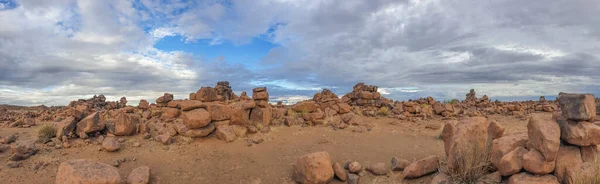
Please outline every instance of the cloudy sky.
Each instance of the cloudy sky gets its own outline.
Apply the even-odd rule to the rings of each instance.
[[[235,92],[250,91],[253,87],[267,86],[272,100],[297,100],[311,97],[323,88],[329,88],[340,96],[350,91],[353,85],[359,82],[378,85],[383,95],[396,100],[432,96],[439,100],[457,98],[462,100],[469,89],[475,88],[479,96],[486,94],[493,99],[508,100],[535,99],[541,95],[556,95],[559,91],[600,93],[600,2],[593,0],[315,0],[217,0],[195,1],[165,0],[0,0],[0,104],[37,105],[65,105],[72,100],[103,93],[111,101],[125,95],[133,106],[141,99],[153,101],[164,92],[174,93],[176,98],[185,98],[203,86],[213,86],[220,80],[229,81]]]

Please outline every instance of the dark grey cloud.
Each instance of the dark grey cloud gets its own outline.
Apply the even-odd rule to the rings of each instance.
[[[310,97],[323,88],[328,88],[342,96],[358,82],[379,85],[383,94],[397,100],[430,96],[440,99],[462,98],[472,88],[495,99],[526,99],[544,95],[556,95],[559,91],[600,93],[600,55],[597,51],[600,44],[600,4],[587,0],[528,1],[510,0],[491,1],[467,0],[439,1],[355,0],[317,1],[309,0],[287,1],[274,0],[262,1],[203,1],[193,2],[143,0],[138,2],[112,0],[108,1],[80,2],[69,0],[52,2],[24,0],[14,9],[0,11],[0,83],[0,103],[35,104],[65,104],[69,99],[101,92],[108,94],[110,99],[125,95],[134,99],[150,99],[164,92],[171,92],[182,98],[202,86],[214,86],[217,81],[229,81],[235,91],[250,91],[254,87],[267,86],[273,99]],[[246,44],[256,37],[266,38],[278,46],[269,52],[257,66],[248,67],[224,58],[205,58],[182,52],[166,52],[152,48],[156,41],[168,35],[182,35],[189,43],[201,39],[210,39],[216,44],[225,41],[237,44]]]

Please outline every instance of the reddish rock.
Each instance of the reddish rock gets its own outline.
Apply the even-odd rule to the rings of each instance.
[[[69,160],[60,164],[58,170],[56,174],[56,184],[71,184],[75,183],[96,184],[120,184],[122,179],[117,168],[103,163],[82,159],[78,159],[74,160]]]
[[[102,146],[104,149],[105,150],[109,152],[113,152],[119,150],[121,147],[120,143],[117,141],[115,137],[106,137],[102,142]]]
[[[347,177],[347,175],[346,171],[342,168],[340,164],[336,162],[333,166],[334,172],[336,177],[342,181],[346,181]]]
[[[207,104],[200,101],[192,100],[185,100],[180,103],[180,109],[183,111],[188,111],[200,108],[206,109],[207,108]]]
[[[246,126],[250,124],[250,122],[249,115],[250,117],[249,111],[239,108],[235,108],[230,110],[230,125],[237,125]]]
[[[313,101],[308,101],[304,102],[300,102],[292,106],[292,110],[299,113],[306,113],[315,112],[318,108],[319,110],[319,105],[317,104]]]
[[[150,179],[150,168],[147,166],[143,166],[136,168],[130,172],[130,173],[127,178],[127,184],[148,184]]]
[[[540,152],[544,157],[546,162],[550,162],[556,160],[556,155],[560,146],[560,139],[561,133],[560,128],[557,121],[553,118],[547,116],[537,115],[532,115],[527,126],[528,130],[529,141],[531,142],[531,146]]]
[[[497,172],[490,173],[485,175],[478,180],[477,184],[497,184],[501,183],[502,179],[502,174],[501,176],[500,172],[496,171]]]
[[[186,136],[194,138],[205,137],[209,135],[210,134],[216,130],[215,126],[211,124],[208,124],[207,126],[200,128],[196,129],[192,129],[188,130],[185,134]]]
[[[179,117],[180,113],[179,109],[175,108],[162,108],[162,112],[161,119],[165,120],[172,119]]]
[[[386,175],[388,172],[388,168],[385,163],[376,163],[368,165],[366,169],[375,175]]]
[[[548,175],[538,176],[532,175],[525,172],[517,174],[511,176],[508,181],[508,184],[559,184],[559,183],[556,177],[552,175]]]
[[[488,135],[488,128],[489,124],[486,118],[482,117],[472,117],[463,119],[460,123],[456,125],[456,130],[454,131],[449,143],[450,147],[448,157],[448,167],[455,167],[454,164],[460,164],[458,161],[463,155],[468,154],[474,150],[483,150],[488,149],[491,143],[491,139]]]
[[[488,133],[491,138],[492,136],[492,139],[496,139],[502,137],[503,134],[505,130],[504,126],[503,126],[496,121],[493,121],[489,124],[488,129]]]
[[[596,108],[595,99],[593,94],[575,94],[563,93],[561,92],[558,97],[557,100],[559,103],[562,114],[567,120],[583,121],[587,121],[589,120],[594,121],[596,114]]]
[[[579,147],[562,145],[559,149],[557,156],[554,174],[558,179],[558,181],[566,183],[571,176],[569,176],[568,169],[579,169],[583,162],[581,157],[581,153]]]
[[[128,136],[133,135],[137,132],[137,128],[139,123],[139,119],[138,116],[134,115],[130,115],[120,112],[117,116],[114,121],[114,135],[121,136]]]
[[[251,121],[253,125],[259,125],[266,126],[270,125],[272,118],[271,109],[269,108],[263,108],[257,107],[253,109],[252,109],[250,113],[250,123]]]
[[[582,160],[585,162],[593,162],[600,161],[600,150],[599,150],[597,145],[594,145],[590,146],[586,146],[580,147],[581,154],[582,156]]]
[[[358,172],[362,171],[362,167],[360,163],[356,162],[352,162],[348,164],[348,169],[350,173],[360,173]]]
[[[201,128],[207,126],[211,121],[211,116],[209,112],[203,109],[194,109],[194,110],[183,112],[182,116],[183,122],[188,128],[193,129]]]
[[[403,159],[399,159],[395,157],[394,156],[391,160],[391,170],[394,171],[399,171],[404,170],[409,164],[410,166],[410,161]]]
[[[221,126],[216,129],[216,134],[217,138],[223,140],[227,142],[233,142],[237,137],[232,127],[228,125],[223,125],[225,126]]]
[[[523,168],[527,171],[534,174],[539,175],[543,175],[548,174],[554,171],[555,167],[555,161],[546,161],[543,155],[538,151],[534,148],[531,148],[527,153],[523,155]]]
[[[587,121],[583,121],[577,122],[563,119],[559,117],[558,121],[560,126],[561,132],[561,138],[565,141],[571,144],[581,146],[587,146],[596,145],[600,144],[600,126]]]
[[[219,100],[217,92],[215,88],[209,87],[202,87],[196,92],[195,99],[204,102],[210,102],[217,101]]]
[[[517,147],[517,148],[503,156],[498,167],[498,170],[502,176],[509,176],[519,172],[523,167],[523,155],[528,152],[525,148],[521,147]]]
[[[70,116],[60,122],[57,126],[57,130],[56,137],[69,136],[75,132],[77,125],[77,121],[75,117]]]
[[[503,156],[519,147],[525,147],[526,144],[528,140],[528,138],[526,134],[515,134],[511,135],[508,135],[495,140],[493,140],[493,142],[491,154],[491,162],[494,167],[498,168],[500,164],[500,162]]]
[[[329,182],[334,176],[334,172],[331,161],[330,155],[326,152],[318,152],[305,155],[299,158],[294,166],[294,177],[295,181],[300,183],[307,184],[325,184]]]
[[[439,173],[431,180],[430,184],[452,184],[450,177],[443,173]]]
[[[434,172],[437,171],[438,167],[438,163],[439,161],[438,156],[433,155],[420,160],[416,161],[412,163],[404,169],[403,174],[405,178],[417,178]]]
[[[223,104],[215,103],[205,103],[207,104],[207,108],[206,109],[210,114],[212,120],[215,121],[219,121],[226,120],[230,119],[231,115],[230,116],[231,108],[228,106]]]
[[[104,121],[100,121],[100,113],[96,112],[94,112],[77,123],[77,126],[76,131],[78,134],[82,132],[85,133],[91,133],[99,131],[104,129],[105,127],[105,123]]]

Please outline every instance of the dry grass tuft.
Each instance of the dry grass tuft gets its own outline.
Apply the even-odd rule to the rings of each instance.
[[[38,129],[38,139],[37,141],[41,143],[45,143],[49,141],[52,138],[56,136],[57,128],[57,127],[51,124],[46,124]]]
[[[384,106],[385,107],[381,107],[377,112],[378,115],[381,116],[387,116],[391,114],[390,110],[389,108]]]
[[[584,171],[585,172],[580,172],[573,180],[572,184],[599,184],[600,182],[600,161],[598,159],[588,166],[591,166]]]
[[[491,141],[489,141],[483,149],[478,145],[474,144],[468,149],[464,149],[462,152],[457,154],[461,155],[454,160],[448,160],[448,162],[454,162],[452,163],[448,163],[447,168],[447,175],[456,183],[475,183],[479,179],[489,172],[492,168],[491,163]]]

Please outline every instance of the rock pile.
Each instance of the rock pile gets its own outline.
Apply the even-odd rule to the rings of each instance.
[[[367,171],[374,175],[386,175],[391,172],[397,171],[402,172],[402,176],[407,179],[414,178],[418,178],[432,173],[436,171],[438,167],[439,158],[434,155],[421,159],[411,163],[407,160],[400,160],[394,157],[392,158],[391,167],[384,162],[375,163],[364,166],[355,161],[347,161],[343,166],[337,162],[333,163],[329,153],[322,151],[309,154],[299,157],[293,167],[293,177],[296,182],[304,184],[325,184],[334,179],[334,176],[341,181],[345,181],[350,184],[357,184],[362,183],[360,178],[365,175]]]
[[[595,177],[599,170],[597,163],[600,153],[597,147],[600,142],[600,126],[593,123],[596,115],[596,106],[593,94],[574,94],[560,93],[557,100],[560,105],[561,113],[556,113],[551,117],[541,114],[534,114],[529,118],[527,134],[515,134],[503,136],[498,130],[504,131],[503,127],[489,123],[483,118],[464,120],[460,123],[454,122],[449,122],[444,126],[443,133],[445,151],[448,158],[448,169],[460,167],[460,165],[456,165],[462,156],[470,155],[468,150],[485,150],[491,141],[490,158],[492,165],[501,176],[508,178],[508,183],[574,183],[578,179]]]
[[[390,100],[383,97],[381,95],[378,91],[378,87],[373,85],[366,85],[363,83],[358,83],[353,87],[353,91],[347,94],[342,97],[341,101],[350,105],[357,106],[366,106],[381,107],[391,102]]]
[[[351,107],[347,103],[343,103],[334,93],[327,89],[325,89],[320,92],[315,94],[312,100],[300,102],[292,106],[291,111],[288,111],[285,122],[288,126],[301,124],[314,125],[329,125],[337,129],[344,129],[350,125],[357,126],[366,126],[360,119],[360,117],[351,112]]]
[[[222,81],[217,83],[217,84],[214,88],[212,87],[202,87],[195,93],[190,93],[189,99],[192,100],[196,100],[204,102],[208,102],[219,101],[223,102],[231,100],[235,101],[239,99],[238,98],[233,92],[230,86],[228,81]]]

